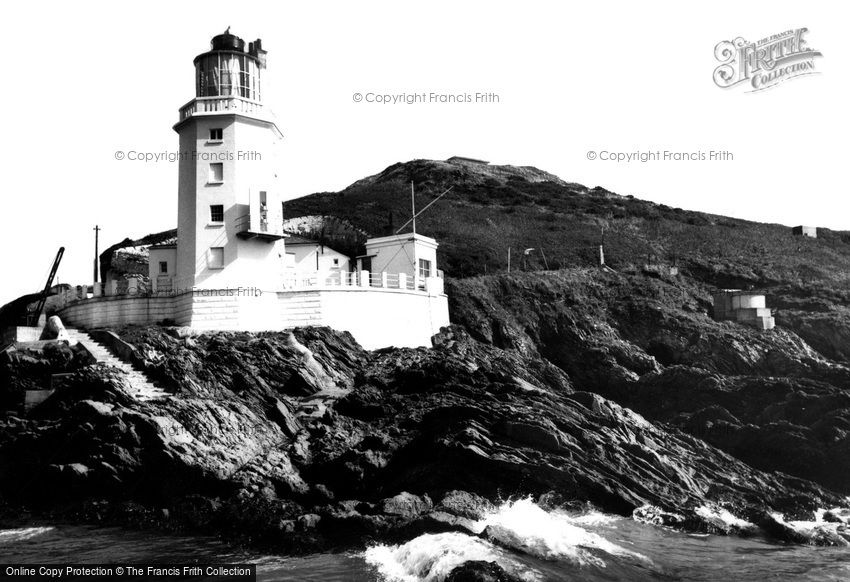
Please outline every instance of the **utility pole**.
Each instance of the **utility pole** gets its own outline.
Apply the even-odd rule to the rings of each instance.
[[[100,228],[98,224],[93,229],[95,233],[95,248],[94,252],[93,275],[93,283],[98,283],[98,254],[99,234]]]
[[[411,196],[412,218],[412,229],[414,236],[416,233],[416,215],[415,200],[414,187],[414,183],[411,179]]]
[[[511,269],[511,248],[509,245],[508,249],[507,258],[507,270],[508,274],[510,273]]]

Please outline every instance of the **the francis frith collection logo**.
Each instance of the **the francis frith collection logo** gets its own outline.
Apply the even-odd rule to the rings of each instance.
[[[808,28],[800,28],[773,35],[755,42],[750,42],[740,37],[730,41],[722,41],[715,46],[715,58],[721,63],[714,71],[714,81],[720,88],[728,88],[740,86],[749,87],[748,92],[759,91],[771,88],[786,80],[807,75],[816,74],[815,59],[823,56],[820,52],[807,46],[805,37]]]

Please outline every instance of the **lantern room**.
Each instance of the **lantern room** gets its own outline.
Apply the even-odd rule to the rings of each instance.
[[[239,97],[253,101],[261,102],[261,71],[265,66],[265,55],[260,38],[249,43],[246,51],[244,40],[230,33],[228,28],[225,32],[212,38],[210,51],[197,56],[194,60],[196,72],[196,97],[211,97],[226,96]]]

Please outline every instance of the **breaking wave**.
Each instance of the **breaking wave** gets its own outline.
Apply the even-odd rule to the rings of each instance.
[[[649,558],[611,542],[599,534],[587,530],[579,525],[593,525],[610,524],[615,518],[594,512],[575,517],[562,512],[547,512],[527,498],[504,504],[496,511],[478,523],[484,533],[502,545],[545,559],[565,559],[580,565],[592,564],[604,568],[606,563],[599,557],[599,553],[649,562]]]
[[[696,508],[695,513],[701,517],[707,522],[721,529],[735,529],[743,531],[754,530],[758,529],[755,525],[747,521],[737,517],[724,508],[713,504],[708,504]]]
[[[523,567],[491,543],[468,534],[451,532],[436,534],[424,534],[406,543],[397,546],[385,545],[377,545],[366,550],[364,557],[367,563],[376,568],[382,579],[393,582],[442,582],[454,568],[468,561],[482,561],[495,562],[507,571],[529,582],[539,579],[532,570]]]
[[[364,558],[387,582],[442,582],[454,568],[468,561],[494,561],[510,573],[524,580],[532,581],[542,579],[539,571],[518,562],[504,547],[547,561],[564,561],[580,567],[606,568],[604,556],[609,555],[645,564],[652,564],[648,558],[608,540],[600,534],[589,531],[586,527],[606,527],[616,531],[615,523],[619,518],[593,512],[581,515],[572,515],[557,511],[546,511],[527,498],[502,504],[499,508],[475,523],[474,529],[478,536],[462,533],[425,534],[401,545],[376,545],[365,551]]]
[[[847,531],[847,527],[850,523],[850,507],[837,507],[830,509],[820,509],[816,511],[814,520],[786,520],[784,515],[780,513],[772,513],[771,515],[776,522],[791,529],[802,536],[810,540],[819,540],[828,541],[828,545],[837,545],[850,546],[850,532]],[[828,514],[830,519],[825,519]]]
[[[25,540],[38,536],[53,530],[53,527],[30,527],[28,528],[24,528],[0,530],[0,544],[9,543]]]

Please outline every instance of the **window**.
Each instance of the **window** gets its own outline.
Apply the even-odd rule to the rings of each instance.
[[[339,260],[338,258],[334,258],[333,261],[333,265],[335,266],[339,266]]]
[[[209,170],[209,183],[219,183],[223,182],[223,163],[220,162],[216,163],[210,163]]]
[[[419,267],[418,272],[419,270],[419,277],[424,279],[431,276],[432,270],[431,261],[423,259],[419,259],[418,263]]]
[[[223,128],[211,128],[209,131],[209,139],[212,141],[223,141]]]
[[[210,221],[214,223],[220,223],[224,222],[224,214],[223,205],[210,205]]]
[[[249,99],[260,100],[260,80],[258,67],[256,61],[248,55],[238,55],[231,53],[216,52],[197,59],[197,87],[199,96],[239,96]]]
[[[208,264],[209,269],[220,269],[224,268],[224,247],[211,247],[209,251]]]
[[[159,273],[162,274],[167,274],[168,272],[168,265],[166,261],[160,261],[159,264]]]

